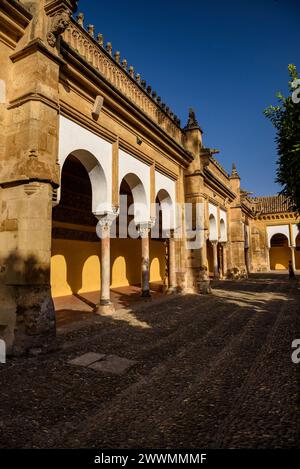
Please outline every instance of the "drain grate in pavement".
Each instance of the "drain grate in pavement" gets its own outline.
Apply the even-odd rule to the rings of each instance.
[[[124,358],[114,355],[109,355],[101,354],[90,352],[91,353],[86,353],[69,361],[68,363],[79,366],[87,367],[100,372],[121,375],[136,363],[136,361]]]

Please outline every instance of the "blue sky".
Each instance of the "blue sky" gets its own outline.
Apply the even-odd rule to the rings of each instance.
[[[136,0],[79,0],[79,10],[85,13],[85,24],[95,24],[95,31],[104,34],[104,42],[111,41],[114,51],[119,50],[121,54],[151,86],[185,125],[189,107],[193,107],[203,131],[204,146],[220,149],[219,161],[229,172],[234,161],[242,180],[242,187],[259,195],[275,194],[281,188],[274,183],[276,164],[275,132],[271,124],[263,115],[263,108],[276,103],[275,93],[279,90],[286,94],[288,78],[287,65],[294,62],[300,72],[300,0],[151,0],[146,1]]]

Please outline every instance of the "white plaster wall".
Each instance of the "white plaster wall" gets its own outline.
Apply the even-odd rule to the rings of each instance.
[[[162,204],[163,215],[162,224],[164,229],[174,229],[177,225],[175,218],[176,208],[176,192],[175,181],[155,170],[155,191],[157,195],[160,190],[165,190],[170,197],[172,206],[166,206],[166,204]]]
[[[218,210],[216,205],[209,203],[208,206],[209,218],[211,214],[212,215],[213,215],[215,219],[215,226],[213,230],[211,230],[211,223],[209,226],[209,238],[211,241],[215,241],[218,240]]]
[[[225,210],[221,209],[220,210],[220,222],[222,218],[224,220],[225,228],[225,236],[221,237],[221,232],[220,235],[220,242],[227,242],[228,236],[228,227],[227,216],[227,212]]]
[[[271,245],[270,241],[271,241],[272,236],[276,234],[282,234],[286,236],[288,240],[289,246],[290,244],[290,240],[289,225],[275,225],[273,226],[267,226],[267,235],[268,247],[272,246]]]
[[[100,203],[101,207],[96,207],[93,200],[93,211],[111,211],[112,193],[112,144],[70,120],[60,115],[59,130],[59,162],[62,168],[65,161],[69,154],[77,150],[84,150],[90,152],[98,161],[104,173],[106,181],[106,188],[99,187],[98,193],[102,193],[102,200],[104,199],[106,203]],[[102,191],[105,190],[106,194],[104,196]],[[58,201],[60,197],[60,190],[58,196]],[[99,185],[102,183],[99,180]]]
[[[298,228],[297,224],[293,224],[292,227],[292,245],[295,246],[296,244],[296,239],[298,235],[300,232],[299,228]]]
[[[139,222],[146,222],[150,220],[150,166],[144,163],[120,149],[119,154],[119,185],[121,185],[122,180],[126,175],[131,173],[136,175],[140,180],[144,188],[146,196],[146,205],[143,210],[142,220],[141,215],[134,221]]]

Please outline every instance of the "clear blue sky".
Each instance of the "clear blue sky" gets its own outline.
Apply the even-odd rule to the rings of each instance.
[[[203,131],[204,146],[220,149],[219,161],[229,172],[234,161],[242,179],[242,187],[259,195],[275,194],[280,188],[274,183],[276,164],[275,134],[271,123],[263,116],[263,108],[276,103],[275,93],[279,90],[286,94],[288,78],[287,65],[294,62],[300,72],[300,0],[144,0],[79,0],[79,11],[85,12],[85,24],[95,24],[95,31],[103,33],[105,43],[110,40],[114,50],[120,50],[121,54],[151,86],[181,120],[185,125],[189,107],[193,107]]]

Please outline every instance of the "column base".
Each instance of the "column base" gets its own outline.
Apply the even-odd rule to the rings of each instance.
[[[112,314],[115,312],[115,308],[113,303],[108,300],[107,301],[103,300],[94,308],[93,312],[98,315]]]
[[[166,289],[165,293],[168,295],[176,294],[178,292],[178,288],[173,286],[170,286],[170,287]]]
[[[141,297],[144,298],[151,298],[150,290],[142,290],[141,293]]]

